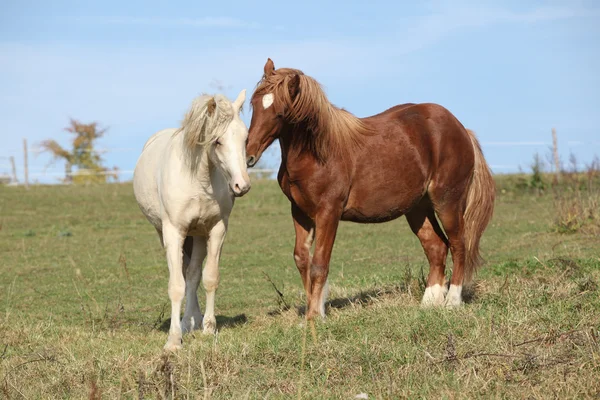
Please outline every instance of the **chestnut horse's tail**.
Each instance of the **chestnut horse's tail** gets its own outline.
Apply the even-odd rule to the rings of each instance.
[[[468,133],[473,145],[475,156],[474,169],[474,173],[468,189],[466,207],[464,215],[465,231],[465,244],[466,250],[464,276],[464,283],[469,283],[476,272],[483,262],[479,252],[480,239],[490,220],[493,214],[495,197],[495,184],[490,170],[485,160],[479,143],[473,131],[466,129]]]

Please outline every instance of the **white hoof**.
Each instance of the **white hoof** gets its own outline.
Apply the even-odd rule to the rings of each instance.
[[[445,300],[445,296],[447,291],[446,285],[443,286],[439,284],[435,284],[435,285],[427,287],[424,294],[422,299],[421,306],[426,308],[429,307],[434,307],[443,305]]]
[[[181,328],[183,333],[188,333],[194,330],[200,330],[203,317],[201,313],[196,313],[198,314],[193,314],[189,316],[184,315],[181,321]]]
[[[444,304],[447,308],[455,308],[460,306],[462,302],[461,291],[462,293],[462,285],[450,285],[450,288],[446,296]]]
[[[215,334],[216,330],[216,321],[215,317],[211,317],[207,318],[205,315],[203,322],[203,333],[208,335],[209,334]]]
[[[178,337],[170,335],[164,347],[164,350],[168,352],[175,352],[181,349],[182,349],[182,341],[181,336]]]

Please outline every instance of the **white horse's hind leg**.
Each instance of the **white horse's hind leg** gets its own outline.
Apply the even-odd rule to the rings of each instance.
[[[164,346],[165,350],[172,351],[182,348],[182,334],[180,322],[180,316],[181,306],[185,290],[185,282],[182,271],[183,257],[183,244],[185,237],[174,227],[170,224],[163,223],[163,240],[166,252],[169,270],[169,275],[168,292],[171,302],[171,318],[169,334],[167,342]]]
[[[189,332],[195,329],[200,329],[202,322],[202,315],[198,302],[197,291],[202,275],[202,264],[206,255],[206,239],[197,236],[193,238],[193,249],[189,265],[185,276],[186,300],[185,311],[181,323],[183,332]]]
[[[207,259],[202,278],[204,287],[206,291],[206,306],[205,315],[203,321],[203,332],[206,334],[214,334],[216,329],[216,320],[214,311],[215,299],[215,295],[219,281],[219,263],[220,255],[227,229],[227,223],[222,220],[214,226],[210,232],[207,247]]]

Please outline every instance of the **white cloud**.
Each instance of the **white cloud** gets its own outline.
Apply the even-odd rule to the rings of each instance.
[[[48,45],[0,44],[0,84],[3,88],[0,98],[0,117],[5,123],[1,134],[5,148],[21,148],[21,137],[28,137],[32,144],[48,137],[67,138],[61,131],[71,117],[87,121],[96,120],[111,127],[106,141],[135,143],[153,132],[145,132],[146,126],[160,127],[166,121],[178,123],[192,98],[203,92],[223,92],[233,99],[241,89],[245,88],[251,93],[262,74],[262,69],[267,57],[271,57],[278,67],[294,67],[306,70],[326,83],[336,79],[358,79],[365,74],[360,60],[370,49],[341,42],[322,42],[263,44],[251,47],[238,46],[227,48],[196,48],[192,51],[169,48],[152,48],[96,47],[54,44]]]
[[[260,23],[246,21],[230,17],[210,17],[188,18],[141,17],[133,16],[80,16],[78,17],[64,17],[64,19],[78,23],[106,25],[133,25],[156,26],[182,26],[204,28],[260,28]]]
[[[446,21],[452,27],[470,27],[490,25],[502,23],[514,23],[518,22],[529,23],[534,23],[567,19],[571,18],[600,16],[600,8],[587,8],[573,3],[569,6],[544,5],[518,11],[505,7],[495,6],[489,6],[480,1],[458,0],[436,0],[429,3],[430,15],[423,17],[424,22],[430,19]]]
[[[569,7],[561,6],[542,6],[525,11],[517,11],[496,6],[488,6],[480,1],[458,0],[436,0],[428,2],[427,13],[423,15],[401,18],[398,24],[399,28],[391,39],[394,52],[399,55],[406,54],[426,48],[442,40],[452,33],[458,31],[480,29],[501,24],[530,24],[555,21],[573,18],[600,16],[600,8],[592,9],[574,5]],[[389,43],[383,43],[379,48],[386,48],[389,52]]]

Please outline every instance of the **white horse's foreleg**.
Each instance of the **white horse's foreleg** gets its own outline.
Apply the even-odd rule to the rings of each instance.
[[[226,235],[227,227],[227,221],[220,220],[212,229],[209,235],[207,249],[207,261],[202,275],[203,283],[206,293],[206,306],[205,315],[203,321],[203,332],[206,334],[214,334],[216,329],[216,321],[214,309],[215,301],[215,295],[219,281],[219,262],[222,246]]]
[[[165,248],[169,270],[168,292],[171,303],[171,318],[169,334],[167,342],[164,346],[165,350],[172,351],[182,348],[182,334],[180,322],[180,316],[181,306],[185,291],[185,282],[182,270],[183,258],[183,245],[185,237],[181,232],[169,223],[163,223],[163,240]]]
[[[202,275],[202,264],[206,256],[207,248],[206,250],[207,242],[205,238],[197,236],[193,238],[193,249],[189,265],[185,276],[186,302],[184,315],[181,323],[183,332],[189,332],[195,329],[199,329],[202,324],[202,315],[198,302],[197,291]]]

